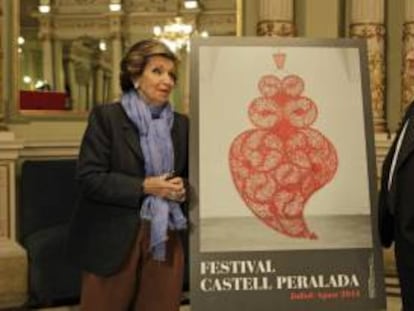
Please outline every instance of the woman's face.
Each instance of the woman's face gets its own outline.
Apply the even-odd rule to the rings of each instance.
[[[173,61],[163,56],[151,56],[148,61],[141,76],[137,78],[136,82],[139,84],[138,91],[140,94],[150,104],[158,106],[163,105],[167,101],[176,81],[176,69]]]

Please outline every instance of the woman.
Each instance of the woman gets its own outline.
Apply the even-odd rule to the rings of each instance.
[[[176,82],[177,58],[162,42],[154,40],[144,40],[133,45],[122,60],[120,81],[123,94],[120,102],[96,107],[91,113],[80,150],[77,173],[81,192],[80,200],[71,225],[68,245],[70,258],[82,268],[81,310],[140,310],[175,311],[179,309],[183,270],[183,251],[178,231],[187,227],[182,208],[186,195],[184,180],[187,176],[188,119],[172,110],[168,98]]]

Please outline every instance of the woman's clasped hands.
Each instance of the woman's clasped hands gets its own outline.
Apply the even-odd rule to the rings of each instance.
[[[143,184],[144,192],[147,194],[156,196],[161,197],[168,200],[180,202],[184,202],[186,199],[186,192],[183,179],[181,177],[177,176],[174,177],[172,174],[162,174],[164,175],[146,177]]]

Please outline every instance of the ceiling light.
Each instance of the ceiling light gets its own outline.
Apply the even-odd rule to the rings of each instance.
[[[115,12],[121,11],[122,7],[122,5],[118,3],[111,3],[113,4],[109,4],[109,7],[110,11]]]
[[[23,82],[26,84],[30,84],[32,82],[32,78],[31,77],[26,75],[26,76],[23,77]]]
[[[108,50],[107,49],[107,46],[105,41],[104,40],[100,40],[99,43],[99,50],[104,51]]]
[[[43,14],[48,14],[50,11],[50,5],[39,5],[38,7],[38,11]]]
[[[186,9],[194,9],[198,8],[198,1],[196,0],[185,0],[184,3],[185,10]]]
[[[193,31],[193,26],[190,24],[185,24],[181,16],[176,16],[173,22],[168,23],[162,27],[160,26],[155,26],[153,29],[154,36],[159,39],[168,45],[174,52],[188,45],[189,40],[191,35]]]

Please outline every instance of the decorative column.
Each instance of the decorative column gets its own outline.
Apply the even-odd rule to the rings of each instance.
[[[113,100],[112,95],[110,90],[112,83],[113,82],[111,82],[113,78],[112,73],[110,70],[105,70],[104,73],[104,81],[103,86],[104,94],[104,98],[103,102],[106,103],[108,103],[112,101]]]
[[[104,103],[104,68],[103,70],[104,64],[103,56],[104,55],[100,54],[96,63],[95,62],[94,75],[95,85],[94,89],[95,97],[92,102],[93,105],[98,105]]]
[[[351,4],[352,6],[350,33],[351,38],[361,38],[367,40],[370,81],[370,86],[371,92],[374,128],[376,133],[382,133],[386,132],[384,106],[384,88],[385,68],[384,51],[385,31],[384,8],[384,0],[352,0]]]
[[[90,70],[87,63],[81,62],[76,62],[74,65],[75,76],[77,88],[77,95],[76,99],[75,99],[78,111],[84,112],[88,110],[88,86],[91,74],[90,75]]]
[[[17,51],[18,47],[17,39],[19,35],[19,23],[20,1],[0,1],[2,6],[1,41],[1,67],[2,83],[0,109],[0,119],[8,120],[13,116],[17,115],[19,106],[18,104],[19,100],[18,94],[20,77],[19,68],[19,59]],[[4,125],[0,125],[0,128],[5,127]]]
[[[41,14],[39,17],[40,26],[39,29],[39,37],[42,42],[43,66],[43,80],[45,80],[49,83],[52,88],[56,87],[54,83],[53,74],[53,57],[52,34],[52,21],[50,15],[46,14]]]
[[[68,96],[68,100],[69,102],[67,106],[69,106],[67,108],[73,111],[80,111],[77,105],[79,104],[78,101],[78,85],[76,81],[75,68],[74,62],[75,64],[75,62],[72,56],[72,48],[68,49],[67,53],[64,57],[65,63],[65,70],[67,77],[67,79],[66,84],[67,82],[66,91]]]
[[[182,72],[181,72],[179,76],[180,81],[182,79],[183,86],[182,89],[182,93],[183,95],[180,109],[177,111],[179,111],[183,113],[188,114],[190,109],[190,77],[190,66],[189,53],[185,51],[182,56],[182,68],[180,68]]]
[[[111,101],[116,98],[120,98],[121,92],[119,84],[120,67],[120,63],[122,56],[122,37],[121,33],[122,19],[122,12],[111,12],[109,16],[110,20],[110,29],[112,49],[112,57],[111,66],[112,71],[111,92]]]
[[[403,53],[402,76],[402,107],[404,112],[405,109],[411,102],[414,98],[414,77],[407,74],[408,66],[407,55],[409,51],[414,51],[414,2],[411,0],[405,0],[405,20],[403,26]]]
[[[174,110],[178,112],[188,114],[189,110],[189,101],[190,81],[189,77],[190,73],[189,68],[189,54],[185,47],[181,49],[179,49],[175,52],[180,60],[180,64],[177,68],[177,72],[178,80],[176,85],[171,95],[171,101],[174,106]]]
[[[93,104],[97,105],[105,103],[104,102],[104,91],[103,87],[104,83],[104,72],[102,68],[98,67],[97,67],[95,72],[96,86],[95,91],[96,93],[95,98],[93,102]]]
[[[65,82],[63,66],[63,53],[62,40],[56,40],[54,41],[53,50],[53,65],[55,76],[54,86],[54,90],[61,92],[65,92],[65,86],[64,84]]]
[[[16,141],[12,132],[4,132],[0,131],[0,276],[0,309],[21,306],[26,301],[27,285],[27,256],[25,251],[18,243],[16,239],[16,182],[16,161],[20,151],[23,147],[21,143]]]
[[[293,37],[296,33],[294,22],[293,0],[260,0],[259,5],[259,20],[257,26],[257,35],[260,36],[289,37]]]
[[[3,91],[3,46],[2,42],[3,38],[2,31],[0,31],[0,127],[4,118],[4,110]],[[0,21],[1,29],[5,28],[3,24],[3,1],[0,1]]]

